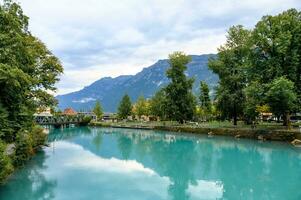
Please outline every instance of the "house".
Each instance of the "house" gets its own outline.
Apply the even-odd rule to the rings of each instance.
[[[273,118],[273,113],[270,113],[266,112],[268,113],[261,112],[259,116],[260,116],[260,120],[265,121],[267,121]]]
[[[49,108],[45,108],[43,109],[39,108],[35,114],[34,112],[34,116],[37,117],[49,117],[53,116],[51,113],[51,109]]]
[[[77,115],[77,112],[71,108],[69,107],[70,108],[66,108],[62,114],[68,116],[72,116]]]
[[[117,120],[117,118],[115,114],[113,113],[104,113],[102,117],[102,120],[106,122],[116,122]]]

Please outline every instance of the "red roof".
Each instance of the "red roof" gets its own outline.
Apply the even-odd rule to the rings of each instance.
[[[65,115],[75,115],[78,113],[76,111],[71,108],[66,108],[63,113]]]

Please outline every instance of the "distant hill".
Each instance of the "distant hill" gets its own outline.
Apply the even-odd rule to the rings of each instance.
[[[135,75],[125,75],[114,78],[108,77],[102,78],[79,91],[78,91],[63,95],[59,95],[56,97],[59,102],[59,108],[63,109],[67,107],[71,107],[77,110],[83,109],[87,110],[93,108],[96,100],[100,101],[103,107],[106,112],[114,112],[116,111],[120,100],[125,93],[129,94],[133,102],[136,101],[139,96],[143,94],[145,98],[151,98],[157,90],[166,85],[169,81],[166,77],[166,71],[169,66],[168,59],[158,61],[154,64],[144,69]],[[218,77],[208,69],[208,58],[216,56],[213,54],[207,54],[205,55],[192,55],[192,61],[188,64],[188,68],[186,72],[187,76],[196,78],[193,88],[195,94],[199,93],[199,84],[201,80],[206,81],[212,90],[218,81]]]

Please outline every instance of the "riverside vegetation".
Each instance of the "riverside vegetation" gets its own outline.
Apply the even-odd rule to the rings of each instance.
[[[23,165],[45,141],[46,136],[43,132],[43,129],[35,125],[33,115],[37,109],[54,105],[56,101],[53,96],[47,92],[55,90],[54,84],[58,81],[58,76],[62,73],[63,69],[59,61],[47,48],[40,40],[32,35],[28,29],[28,18],[23,12],[19,4],[9,0],[5,0],[0,5],[0,184],[13,172],[13,169]]]
[[[261,113],[272,113],[278,122],[282,121],[284,126],[290,126],[290,115],[301,111],[301,13],[295,9],[291,9],[275,16],[265,16],[256,24],[255,28],[249,30],[240,25],[232,26],[228,31],[226,43],[219,48],[217,56],[210,59],[208,64],[210,69],[219,76],[219,84],[217,85],[215,93],[210,100],[208,85],[201,80],[199,99],[192,94],[192,85],[194,80],[188,78],[185,74],[186,66],[190,59],[190,57],[181,52],[175,52],[169,56],[170,67],[165,74],[170,79],[170,83],[155,94],[151,99],[145,100],[142,95],[132,107],[128,94],[123,98],[118,109],[118,115],[121,119],[125,119],[130,115],[138,116],[139,119],[142,115],[149,115],[157,117],[163,120],[183,122],[189,121],[231,120],[233,125],[237,125],[239,120],[244,122],[249,125],[256,124]]]
[[[278,120],[282,120],[284,126],[290,127],[290,115],[301,111],[301,13],[295,9],[291,9],[275,16],[264,16],[253,29],[246,29],[240,25],[231,27],[228,32],[226,43],[218,49],[218,55],[209,61],[209,68],[220,77],[215,95],[211,95],[208,86],[205,82],[200,82],[200,93],[198,99],[192,92],[193,79],[188,78],[185,74],[190,57],[181,52],[175,52],[169,56],[170,68],[165,72],[171,83],[157,92],[151,99],[146,100],[142,95],[133,106],[128,95],[124,96],[118,109],[118,118],[127,119],[131,114],[140,118],[145,115],[152,116],[165,121],[173,121],[182,125],[190,121],[231,120],[234,127],[239,127],[242,121],[246,124],[256,124],[261,112],[272,112]],[[59,61],[38,38],[34,37],[28,29],[28,17],[24,15],[20,6],[10,0],[4,0],[0,7],[0,125],[0,181],[3,182],[14,169],[24,164],[36,150],[39,146],[43,145],[46,137],[41,128],[36,126],[33,119],[33,114],[38,108],[51,107],[57,102],[47,91],[55,91],[54,86],[63,70]],[[98,102],[95,111],[98,117],[103,114],[101,106]],[[12,153],[8,147],[14,147]]]
[[[291,129],[290,115],[300,112],[301,106],[301,13],[295,9],[291,9],[275,16],[265,16],[256,24],[255,28],[249,30],[240,25],[229,27],[226,43],[218,49],[218,55],[209,60],[209,68],[219,76],[219,83],[211,100],[208,86],[205,81],[200,81],[200,90],[198,98],[192,94],[192,85],[194,80],[189,78],[184,73],[191,58],[182,52],[175,52],[169,56],[170,67],[166,73],[171,82],[157,92],[151,99],[146,100],[143,96],[139,97],[136,103],[132,104],[130,98],[127,94],[123,97],[118,108],[118,118],[125,121],[131,115],[139,120],[143,116],[151,116],[162,121],[176,121],[180,125],[190,121],[201,122],[208,128],[216,128],[211,121],[231,121],[234,125],[230,128],[253,129],[257,126],[259,130],[273,131],[282,130],[284,126],[290,129],[286,132],[299,132],[300,122],[294,123],[295,129]],[[273,113],[273,117],[277,119],[277,123],[265,123],[259,122],[261,113]],[[126,122],[112,123],[112,126],[137,126],[154,127],[148,123]],[[167,126],[168,122],[163,122],[158,126]],[[110,123],[101,123],[102,125],[109,127]],[[220,128],[224,128],[221,124]]]

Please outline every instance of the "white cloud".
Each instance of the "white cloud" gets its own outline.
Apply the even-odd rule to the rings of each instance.
[[[97,155],[77,144],[64,141],[55,141],[55,151],[59,151],[61,153],[54,154],[53,149],[49,148],[45,149],[46,153],[51,155],[45,164],[48,168],[45,177],[50,180],[54,179],[59,183],[61,187],[57,188],[56,195],[56,199],[91,199],[95,191],[101,191],[102,199],[112,199],[110,198],[104,198],[112,196],[117,187],[119,193],[129,194],[129,191],[136,191],[128,198],[133,199],[143,199],[148,194],[155,194],[158,199],[168,199],[168,188],[171,183],[170,178],[163,176],[161,176],[151,168],[148,168],[135,160],[121,160],[113,157],[111,158],[104,158]],[[73,178],[75,173],[79,173],[79,176],[76,176],[76,180],[71,186],[69,178]],[[80,192],[85,189],[85,187],[91,191],[83,194]],[[67,186],[63,184],[68,180]],[[60,163],[54,166],[53,163]],[[128,183],[127,187],[123,186]],[[60,170],[56,169],[60,166]],[[84,184],[80,181],[84,180]],[[102,184],[102,188],[98,186]]]
[[[251,28],[262,15],[275,14],[292,7],[301,8],[300,0],[217,0],[213,1],[203,0],[151,0],[147,1],[133,0],[120,1],[116,0],[54,0],[45,2],[45,0],[19,0],[25,12],[30,18],[30,28],[33,34],[37,36],[61,59],[66,71],[58,85],[60,94],[79,89],[101,77],[135,73],[158,59],[165,58],[172,52],[178,50],[184,51],[189,54],[215,53],[217,47],[225,41],[225,32],[230,25],[241,24]]]

